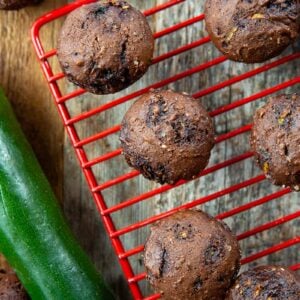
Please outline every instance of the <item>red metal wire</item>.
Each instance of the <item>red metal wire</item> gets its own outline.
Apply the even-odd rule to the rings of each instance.
[[[250,130],[252,126],[250,125],[252,124],[248,124],[241,127],[225,134],[221,135],[216,139],[216,143],[219,143],[243,133],[244,133]],[[84,165],[82,166],[85,167],[91,167],[97,164],[117,156],[121,154],[121,149],[117,149],[113,151],[112,151],[101,156],[91,160]],[[124,174],[126,175],[122,175],[119,179],[115,179],[113,180],[117,180],[113,182],[118,183],[124,181],[123,178],[127,178],[128,174]],[[104,188],[100,185],[93,191],[100,191]],[[103,184],[110,186],[108,182]],[[139,175],[139,172],[134,174]],[[130,178],[132,178],[131,175]]]
[[[279,91],[288,87],[296,84],[299,83],[299,78],[294,78],[296,79],[293,79],[277,85],[271,88],[262,91],[258,93],[248,97],[231,103],[227,105],[221,107],[211,112],[210,115],[213,117],[229,111],[251,102]],[[89,137],[81,140],[80,142],[75,145],[75,147],[81,147],[88,144],[108,136],[112,134],[116,133],[120,130],[121,126],[119,125],[115,125],[117,126],[112,127],[92,136]]]
[[[282,250],[286,248],[297,244],[300,243],[300,236],[294,238],[283,242],[268,248],[264,250],[249,256],[241,260],[242,265],[243,264],[246,264],[253,261],[258,259],[276,252]]]
[[[285,189],[278,191],[262,198],[248,203],[244,205],[242,205],[226,212],[222,213],[217,216],[215,216],[219,219],[224,219],[240,213],[248,210],[254,207],[258,206],[276,199],[288,194],[291,192],[290,188],[285,188]]]
[[[238,240],[240,240],[244,239],[261,232],[266,230],[277,226],[289,221],[297,218],[300,217],[300,211],[297,211],[297,212],[277,219],[266,224],[259,226],[241,234],[237,236]]]
[[[300,270],[300,263],[298,264],[296,264],[292,266],[290,266],[290,269],[294,271]]]
[[[224,189],[214,193],[210,195],[205,196],[188,203],[182,205],[167,212],[156,215],[152,217],[136,223],[130,225],[112,233],[111,233],[110,237],[112,238],[121,236],[130,232],[136,230],[145,226],[151,224],[164,218],[171,215],[179,210],[185,209],[189,209],[203,204],[211,201],[223,196],[227,195],[244,188],[253,185],[262,181],[265,179],[265,175],[260,175],[240,183]]]
[[[174,213],[179,209],[190,208],[219,198],[263,181],[266,176],[260,175],[190,202],[171,210],[119,229],[115,228],[112,218],[112,214],[140,202],[185,184],[184,180],[179,181],[176,185],[165,185],[127,200],[120,199],[120,203],[109,207],[109,199],[103,199],[102,191],[140,175],[136,170],[104,182],[98,183],[91,168],[95,165],[111,159],[121,154],[121,150],[117,149],[88,161],[84,146],[117,133],[121,129],[119,124],[84,139],[80,139],[74,125],[79,122],[126,102],[132,100],[153,88],[160,88],[179,80],[220,64],[227,60],[224,56],[219,57],[172,76],[126,96],[110,101],[105,104],[76,116],[70,116],[66,102],[85,93],[84,89],[78,89],[66,95],[61,94],[57,81],[65,77],[63,73],[54,74],[48,59],[56,55],[56,49],[45,51],[40,38],[40,30],[46,24],[66,15],[83,4],[94,2],[96,0],[80,0],[53,11],[39,18],[32,27],[31,36],[38,59],[50,89],[54,97],[57,107],[85,176],[106,229],[111,239],[113,246],[129,284],[130,289],[135,299],[155,300],[159,298],[158,294],[144,298],[137,283],[144,279],[146,274],[135,274],[132,268],[128,258],[143,251],[145,246],[141,245],[129,250],[125,250],[121,241],[120,236],[139,229]],[[199,98],[261,73],[272,69],[286,63],[300,58],[300,52],[273,61],[243,74],[235,76],[195,93],[194,97]],[[286,88],[300,83],[300,76],[261,91],[253,95],[218,108],[209,114],[214,117]],[[224,219],[246,211],[263,204],[277,199],[292,192],[288,187],[220,214],[216,218]],[[300,210],[256,227],[238,235],[238,239],[244,239],[275,227],[300,217]],[[285,241],[242,259],[242,263],[245,264],[275,252],[300,243],[300,237],[296,237]],[[153,65],[157,63],[210,42],[210,37],[204,37],[159,56],[153,59]],[[253,156],[253,152],[247,152],[210,167],[203,171],[197,178],[207,175],[236,163],[240,162]],[[201,14],[190,19],[172,26],[154,34],[157,39],[198,22],[203,21],[205,15]],[[221,142],[244,133],[251,129],[251,123],[217,137],[217,143]],[[186,0],[170,0],[143,13],[148,17]],[[294,270],[300,269],[300,263],[289,267]]]
[[[300,236],[294,238],[270,247],[257,253],[241,259],[241,265],[246,264],[252,262],[261,258],[265,256],[269,255],[300,243]],[[146,273],[142,273],[130,278],[129,277],[129,282],[132,283],[140,281],[146,278]],[[293,267],[293,269],[297,269],[298,265]]]
[[[279,198],[291,192],[292,191],[288,188],[282,190],[269,195],[260,199],[253,201],[242,206],[236,207],[236,208],[220,214],[219,215],[215,217],[219,219],[224,219],[232,216],[239,213],[246,211],[263,204]],[[137,254],[143,251],[144,247],[145,246],[141,245],[137,247],[120,254],[119,257],[121,259],[129,257]]]
[[[174,185],[165,185],[148,192],[147,192],[129,200],[123,201],[116,205],[103,211],[103,214],[111,214],[117,211],[125,208],[132,205],[145,200],[151,197],[161,194],[174,188],[182,185],[186,183],[186,181],[184,180],[180,180]],[[225,167],[241,161],[250,157],[252,157],[253,153],[251,152],[247,152],[245,153],[240,155],[211,167],[206,169],[197,177],[195,179],[214,172],[221,169]]]
[[[218,64],[225,61],[227,59],[222,56],[211,61],[200,65],[195,67],[191,69],[175,75],[171,77],[158,82],[131,94],[109,102],[99,107],[83,113],[69,120],[66,125],[70,125],[81,121],[112,108],[118,105],[122,104],[139,96],[147,92],[152,89],[156,89],[161,88],[186,77],[188,77],[196,73],[198,73],[210,67]]]

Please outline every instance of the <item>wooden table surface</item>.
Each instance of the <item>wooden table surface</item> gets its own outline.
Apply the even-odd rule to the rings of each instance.
[[[40,162],[58,198],[63,202],[63,153],[64,133],[62,125],[59,119],[50,94],[48,90],[36,59],[30,39],[29,32],[31,26],[34,20],[44,13],[58,7],[68,1],[56,0],[46,1],[41,5],[24,9],[17,11],[0,11],[0,85],[4,90],[13,105],[16,115]],[[55,42],[52,35],[57,29],[57,25],[52,25],[48,35],[48,42],[50,46]],[[0,257],[0,267],[6,265]]]
[[[36,60],[29,37],[29,30],[33,21],[42,14],[66,3],[61,0],[49,0],[36,7],[27,8],[16,12],[0,12],[0,83],[12,103],[18,118],[47,176],[51,183],[75,234],[98,268],[122,300],[130,298],[127,285],[123,277],[114,253],[100,221],[86,184],[62,126],[51,96]],[[242,162],[162,195],[115,214],[114,219],[118,228],[125,226],[137,221],[250,178],[260,173],[251,158]],[[298,60],[264,73],[202,98],[203,105],[209,110],[255,93],[263,89],[285,81],[300,73],[300,65]],[[220,55],[210,43],[152,67],[145,77],[134,86],[116,95],[124,95],[131,91],[190,68]],[[300,205],[299,196],[294,193],[227,220],[234,232],[239,233],[279,217],[299,210]],[[174,89],[191,93],[201,90],[213,84],[252,69],[255,66],[226,62],[218,66],[204,71],[170,85]],[[225,196],[216,201],[200,206],[213,215],[248,202],[278,189],[271,186],[269,182],[264,182]],[[243,256],[250,254],[300,234],[299,221],[295,220],[279,227],[242,241]],[[187,0],[180,9],[174,8],[148,19],[153,29],[157,31],[190,17],[195,16],[203,11],[203,1]],[[156,41],[156,56],[207,35],[201,22],[200,23]],[[215,118],[217,135],[227,132],[250,122],[254,109],[261,105],[261,100]],[[111,206],[112,205],[158,186],[139,177],[119,186],[106,190],[104,195]],[[87,136],[119,123],[129,104],[125,104],[114,110],[105,113],[81,124],[78,129],[80,136]],[[238,137],[217,145],[213,153],[210,164],[216,164],[248,150],[248,134]],[[130,170],[121,157],[111,162],[94,168],[100,183]],[[299,247],[292,247],[258,261],[258,263],[274,263],[289,265],[299,262],[300,254]],[[73,101],[69,108],[74,115],[97,106],[113,97],[98,97],[87,94]],[[92,157],[119,147],[117,136],[95,143],[91,147],[87,147],[88,155]],[[62,20],[47,26],[43,36],[44,43],[48,49],[55,47],[57,36]],[[128,249],[145,242],[148,228],[126,236],[122,240]],[[132,4],[141,9],[148,8],[165,0],[131,0]],[[141,255],[133,258],[132,262],[138,273],[143,271]],[[299,46],[289,47],[285,54],[299,51]],[[62,88],[69,91],[75,88],[63,81]],[[299,85],[288,89],[288,91],[300,92]],[[145,291],[149,288],[142,285]]]

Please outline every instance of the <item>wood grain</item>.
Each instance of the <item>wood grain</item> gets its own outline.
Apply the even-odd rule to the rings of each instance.
[[[12,104],[18,119],[42,166],[58,198],[62,201],[63,197],[63,147],[64,131],[51,96],[36,59],[30,39],[30,29],[35,19],[47,12],[64,4],[66,1],[60,0],[44,1],[41,5],[34,7],[30,7],[17,11],[0,11],[0,84],[9,98]],[[57,31],[59,24],[50,25],[47,35],[47,41],[46,45],[50,46],[55,42],[53,33]],[[0,268],[8,268],[3,258],[0,258]]]
[[[97,266],[121,300],[132,299],[109,240],[104,230],[86,183],[67,137],[63,133],[55,108],[32,52],[28,37],[29,23],[43,11],[58,5],[63,1],[46,1],[41,7],[28,9],[18,12],[0,13],[1,52],[0,57],[0,82],[12,100],[18,116],[59,198],[63,199],[65,213],[76,235]],[[166,193],[150,199],[114,214],[113,218],[118,229],[182,204],[212,193],[257,175],[259,171],[251,158]],[[87,94],[70,101],[68,106],[73,116],[126,94],[215,58],[221,54],[212,45],[208,44],[170,59],[152,67],[142,80],[123,92],[111,96],[101,97]],[[200,100],[210,111],[220,106],[250,95],[300,74],[300,64],[295,61],[204,97]],[[300,209],[299,196],[295,193],[225,220],[235,232],[239,233]],[[173,89],[193,93],[252,69],[257,66],[226,62],[168,86]],[[214,215],[258,198],[278,189],[265,182],[255,185],[201,206],[206,211]],[[256,252],[279,242],[299,235],[299,221],[296,220],[241,242],[244,256]],[[183,4],[148,19],[155,32],[203,12],[204,1],[188,0]],[[159,186],[142,178],[138,177],[115,187],[105,190],[103,194],[109,207]],[[132,101],[76,125],[81,138],[85,137],[119,123]],[[156,56],[207,35],[201,22],[156,41]],[[215,118],[216,133],[220,135],[250,122],[255,109],[262,104],[263,100],[245,106]],[[248,134],[244,134],[216,146],[211,157],[210,165],[229,159],[248,150]],[[130,170],[121,156],[110,161],[96,166],[93,170],[100,184]],[[256,263],[275,263],[287,265],[299,262],[300,254],[299,247],[292,247],[261,260]],[[90,159],[120,147],[117,134],[107,139],[92,144],[86,147]],[[129,249],[144,243],[149,229],[145,228],[122,237],[125,248]],[[50,48],[55,47],[56,36],[61,24],[61,20],[48,28],[43,39]],[[164,0],[130,0],[132,4],[142,10],[166,1]],[[144,271],[141,254],[130,259],[136,274]],[[142,285],[145,295],[150,293],[149,287],[143,282]],[[287,50],[285,54],[300,50],[296,46]],[[287,90],[300,92],[299,85]],[[68,91],[74,90],[74,85],[68,84]],[[67,83],[62,81],[63,86]]]
[[[63,128],[59,118],[51,96],[44,79],[37,61],[30,38],[30,29],[35,19],[47,12],[64,4],[67,1],[57,0],[52,1],[45,1],[41,5],[24,9],[17,11],[0,11],[0,34],[1,38],[0,51],[0,84],[4,89],[13,106],[18,119],[36,154],[45,172],[53,187],[58,198],[62,199],[62,192],[63,174],[62,170],[63,164],[62,158],[63,146]],[[50,25],[45,40],[48,47],[52,46],[55,42],[54,32],[57,32],[60,25],[57,23]]]
[[[64,146],[65,196],[65,210],[74,230],[84,246],[121,299],[131,298],[107,236],[103,229],[84,179],[67,138]],[[202,197],[255,176],[260,173],[252,158],[232,166],[159,196],[155,197],[113,214],[113,218],[118,229],[198,198]],[[149,71],[139,82],[132,87],[116,95],[101,97],[88,94],[73,100],[68,106],[73,116],[126,94],[215,58],[221,54],[210,44],[195,49],[154,66]],[[200,99],[209,111],[221,106],[250,95],[284,81],[300,73],[299,63],[293,62],[284,66],[227,88]],[[298,194],[293,194],[267,204],[226,220],[235,233],[239,233],[299,209]],[[193,93],[252,69],[254,65],[247,65],[230,62],[225,63],[170,85],[175,90]],[[201,206],[206,211],[214,215],[251,201],[278,189],[271,186],[269,182],[265,182],[255,185]],[[299,221],[294,221],[241,242],[244,257],[299,234]],[[187,0],[183,5],[160,13],[149,20],[154,31],[158,31],[202,12],[204,1]],[[103,191],[108,207],[160,186],[139,177]],[[76,127],[82,139],[119,123],[132,101],[80,123]],[[207,35],[202,23],[197,24],[156,41],[156,56]],[[250,122],[255,108],[262,104],[261,100],[215,118],[215,123],[217,134],[225,133]],[[210,165],[229,159],[248,150],[248,134],[245,134],[216,146],[213,152]],[[97,165],[93,170],[100,183],[130,171],[122,157],[118,157],[108,162]],[[93,143],[85,148],[90,159],[120,147],[117,134],[101,141]],[[277,263],[288,265],[299,261],[299,248],[293,247],[261,260],[257,263]],[[129,249],[144,243],[148,232],[148,227],[121,237],[125,247]],[[129,1],[141,10],[165,1],[145,1],[134,0]],[[143,272],[142,255],[136,255],[131,260],[136,274]],[[146,295],[152,292],[146,284],[140,284]],[[284,54],[299,50],[290,48]],[[299,86],[288,90],[299,91]],[[69,90],[75,89],[70,85]]]

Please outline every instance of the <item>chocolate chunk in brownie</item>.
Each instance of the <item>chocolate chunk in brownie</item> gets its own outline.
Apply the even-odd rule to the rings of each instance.
[[[298,0],[229,0],[225,1],[221,0],[207,0],[205,11],[206,28],[213,42],[219,50],[231,60],[250,63],[262,62],[278,55],[299,36],[300,28],[300,13]]]
[[[251,138],[251,145],[255,155],[257,163],[269,179],[276,185],[281,185],[288,186],[296,191],[300,191],[300,96],[295,93],[290,95],[281,95],[271,97],[265,106],[259,109],[254,116],[254,123]]]
[[[137,100],[128,111],[123,119],[120,138],[124,155],[129,165],[140,171],[148,179],[157,181],[162,184],[167,183],[173,184],[181,179],[191,179],[202,171],[207,165],[210,155],[211,150],[214,145],[214,130],[212,120],[199,101],[185,94],[176,93],[169,90],[162,91],[157,90],[147,93]]]
[[[151,229],[151,233],[145,246],[144,261],[150,283],[156,292],[162,294],[162,299],[175,300],[189,299],[190,300],[216,300],[223,299],[227,290],[234,281],[239,270],[240,264],[240,251],[238,243],[235,237],[224,223],[213,218],[201,211],[188,210],[184,211],[180,211],[154,224]]]
[[[226,300],[284,300],[300,300],[300,282],[296,275],[290,270],[277,266],[260,266],[250,270],[249,270],[241,274],[237,279],[235,283],[229,291]]]
[[[62,68],[67,77],[70,81],[92,93],[99,94],[106,94],[115,93],[127,87],[132,84],[144,75],[151,63],[154,47],[154,41],[152,33],[148,23],[143,14],[124,1],[113,0],[99,1],[87,5],[83,5],[69,14],[62,28],[59,39],[58,46],[58,57]]]

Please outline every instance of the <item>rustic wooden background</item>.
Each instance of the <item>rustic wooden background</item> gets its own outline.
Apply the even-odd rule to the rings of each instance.
[[[130,299],[130,295],[117,261],[101,223],[72,149],[65,134],[52,99],[35,58],[29,36],[29,30],[33,20],[42,14],[67,2],[60,0],[45,1],[40,6],[23,9],[17,12],[0,12],[0,81],[12,103],[25,132],[32,145],[76,235],[99,269],[121,299]],[[247,160],[157,197],[153,198],[113,215],[117,227],[119,228],[213,192],[260,174],[252,159]],[[127,90],[114,96],[96,97],[88,94],[70,101],[69,108],[73,116],[109,100],[200,64],[220,55],[212,45],[208,44],[152,67],[143,79]],[[209,110],[247,96],[300,74],[300,62],[295,61],[202,98],[202,103]],[[226,220],[235,233],[240,233],[271,220],[298,210],[300,206],[299,195],[295,193]],[[226,62],[220,65],[170,85],[172,89],[194,93],[207,87],[253,68],[255,66]],[[200,208],[214,215],[263,196],[278,189],[266,181],[204,205]],[[295,220],[241,242],[244,256],[300,234],[299,220]],[[203,10],[204,1],[188,0],[183,4],[149,18],[152,29],[157,31],[190,17],[200,14]],[[202,37],[207,36],[202,22],[156,41],[156,55],[161,54]],[[119,123],[130,103],[128,103],[77,125],[80,137],[85,137]],[[218,135],[239,127],[250,122],[254,110],[264,102],[258,101],[215,118],[216,131]],[[116,187],[106,190],[104,194],[110,206],[158,186],[139,177]],[[223,161],[248,150],[248,133],[215,146],[210,164]],[[121,156],[112,161],[95,167],[94,170],[100,183],[129,171]],[[275,263],[285,265],[290,265],[300,261],[300,253],[298,245],[257,261],[256,263]],[[117,135],[101,142],[94,143],[85,148],[90,158],[120,147]],[[43,41],[47,49],[55,48],[57,35],[62,19],[46,27],[43,33]],[[121,238],[127,250],[144,242],[149,228],[147,228],[127,235]],[[129,1],[141,10],[163,2],[166,0]],[[143,272],[142,258],[140,254],[131,260],[137,273]],[[62,80],[60,85],[64,91],[72,91],[73,87]],[[286,54],[300,50],[296,45],[287,49]],[[145,294],[149,294],[149,287],[142,283]],[[287,90],[300,92],[299,85]],[[55,59],[51,61],[58,71]]]
[[[22,127],[34,150],[58,198],[63,201],[63,152],[64,132],[55,107],[36,60],[35,54],[30,40],[29,31],[34,20],[48,11],[58,7],[68,1],[52,0],[46,1],[41,5],[35,7],[31,7],[17,11],[0,11],[0,83],[13,105],[17,117],[21,123]],[[54,24],[49,27],[48,37],[46,43],[49,47],[55,43],[53,33],[59,29],[58,24]],[[7,264],[0,257],[0,268]]]

